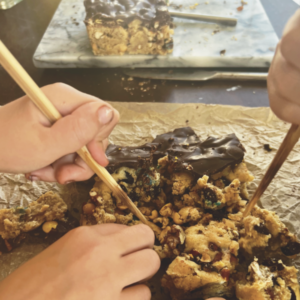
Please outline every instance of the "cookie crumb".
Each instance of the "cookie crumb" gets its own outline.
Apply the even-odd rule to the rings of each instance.
[[[273,150],[270,146],[269,144],[264,144],[264,148],[267,152],[271,152]]]

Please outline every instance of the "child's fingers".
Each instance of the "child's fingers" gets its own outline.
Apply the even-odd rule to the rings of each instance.
[[[147,278],[151,277],[159,270],[160,264],[160,259],[158,255],[154,250],[150,249],[144,249],[123,257],[120,263],[120,270],[124,270],[122,275],[124,284],[126,286],[137,283]]]
[[[93,158],[102,166],[106,167],[108,163],[108,161],[106,157],[105,152],[107,148],[109,143],[107,138],[106,137],[103,141],[99,141],[99,142],[95,139],[88,144],[87,146]]]
[[[300,104],[300,89],[299,85],[300,81],[300,68],[299,70],[287,61],[283,56],[279,47],[276,53],[276,57],[275,57],[270,70],[270,74],[272,83],[277,94],[297,104]]]
[[[284,31],[282,41],[282,53],[286,60],[300,70],[300,58],[299,54],[300,44],[299,32],[300,28],[300,8],[289,21]]]
[[[51,182],[57,182],[61,184],[67,184],[71,182],[85,180],[90,178],[93,174],[93,173],[77,154],[73,154],[65,155],[65,156],[56,161],[51,165],[41,169],[32,172],[27,174],[26,177],[31,180],[35,181],[37,180]]]
[[[154,233],[149,226],[142,224],[138,224],[140,225],[131,226],[116,234],[114,240],[115,245],[114,247],[120,251],[120,256],[125,256],[131,253],[144,249],[148,248],[152,249],[154,244],[155,238]]]
[[[122,224],[110,223],[106,223],[102,224],[95,225],[91,228],[96,231],[97,235],[108,236],[109,236],[116,233],[121,231],[127,228],[128,226]]]
[[[26,178],[33,181],[42,180],[40,181],[54,182],[58,182],[61,184],[67,184],[71,182],[88,180],[90,178],[95,174],[77,154],[70,154],[58,160],[51,165],[36,171],[26,174]],[[88,147],[92,155],[99,164],[103,166],[107,166],[107,159],[105,153],[108,144],[108,140],[106,139],[102,142],[98,143],[94,141],[89,144]]]
[[[149,288],[145,285],[141,284],[137,285],[135,285],[124,289],[122,292],[119,300],[150,300],[151,298],[151,292]]]
[[[76,163],[70,164],[65,164],[59,167],[55,172],[55,177],[57,182],[61,184],[68,184],[72,182],[79,181],[84,181],[90,179],[94,174],[94,172],[83,162],[82,166],[80,166]]]
[[[25,174],[25,175],[28,180],[35,181],[41,181],[52,182],[56,182],[56,180],[54,170],[52,166],[48,166],[46,167],[41,169]]]
[[[43,142],[44,152],[52,161],[67,154],[75,152],[93,140],[99,135],[103,135],[103,139],[107,138],[109,134],[117,123],[113,122],[114,116],[114,111],[105,106],[100,106],[96,103],[88,103],[74,111],[72,114],[65,117],[56,122],[52,127],[45,131],[45,134]],[[105,123],[100,123],[100,119],[104,122]],[[103,114],[104,118],[100,118]]]
[[[49,99],[54,105],[61,114],[63,116],[70,114],[81,106],[87,103],[92,102],[104,103],[104,101],[93,96],[79,91],[74,88],[73,87],[63,83],[55,83],[42,87],[42,90]]]

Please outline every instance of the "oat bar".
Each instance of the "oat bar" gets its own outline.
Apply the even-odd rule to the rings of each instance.
[[[113,55],[134,54],[142,54],[165,55],[172,52],[173,48],[173,41],[172,37],[173,31],[173,25],[165,2],[161,0],[115,0],[111,1],[101,0],[85,0],[86,16],[85,23],[94,55]]]

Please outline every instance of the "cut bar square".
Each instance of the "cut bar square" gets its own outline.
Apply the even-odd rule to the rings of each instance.
[[[95,55],[108,55],[141,54],[164,55],[173,52],[173,24],[165,2],[161,0],[115,0],[111,1],[99,0],[85,0],[86,16],[85,22],[92,49]]]

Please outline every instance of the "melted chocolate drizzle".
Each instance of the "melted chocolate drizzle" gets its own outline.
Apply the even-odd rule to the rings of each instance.
[[[158,136],[150,143],[137,147],[125,147],[114,145],[109,145],[106,152],[109,162],[108,170],[112,172],[123,166],[137,169],[146,161],[151,161],[152,159],[156,162],[158,159],[168,155],[170,160],[174,162],[175,171],[186,170],[194,173],[200,176],[213,174],[218,172],[230,165],[234,165],[240,163],[244,157],[245,150],[235,134],[231,134],[221,138],[210,137],[202,143],[199,138],[190,127],[185,127]]]
[[[138,18],[145,24],[153,25],[157,20],[161,25],[171,24],[172,20],[168,12],[167,4],[162,0],[85,0],[84,3],[86,10],[86,21],[90,19],[94,20],[99,19],[103,22],[108,22],[120,20],[124,21],[118,25],[123,26],[129,24],[133,19]]]

